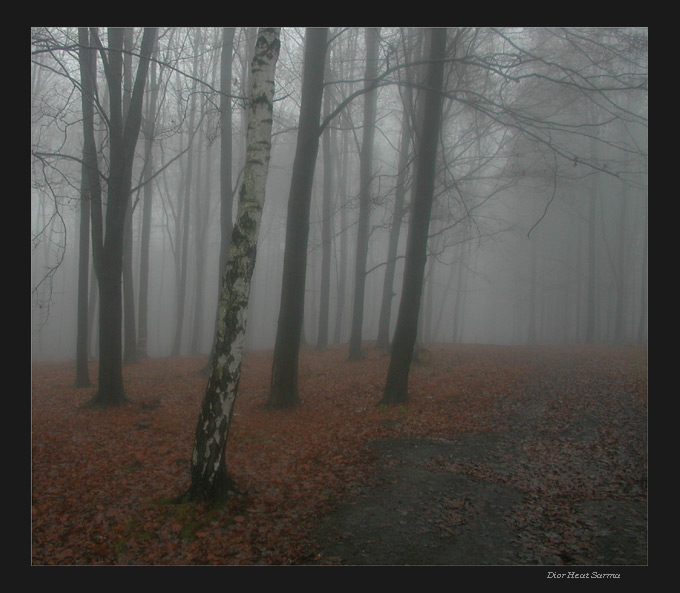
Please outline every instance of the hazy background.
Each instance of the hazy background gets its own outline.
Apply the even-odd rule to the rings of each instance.
[[[603,117],[587,114],[580,93],[551,86],[537,77],[527,78],[509,90],[486,69],[458,66],[455,100],[447,102],[441,143],[446,149],[437,186],[419,338],[422,343],[585,343],[589,272],[594,268],[595,342],[608,343],[646,342],[647,142],[647,95],[635,91],[615,109],[599,101],[612,115],[609,122],[590,129],[579,123]],[[192,145],[193,199],[201,203],[207,227],[198,229],[193,215],[188,246],[187,292],[181,354],[207,354],[211,346],[218,286],[219,225],[219,132],[216,94],[208,87],[194,88],[192,79],[179,75],[200,55],[200,78],[218,89],[220,28],[203,28],[200,47],[190,45],[196,28],[185,28],[175,37],[174,70],[162,69],[158,79],[163,88],[154,148],[155,164],[169,163],[190,138],[186,110],[190,96],[198,91],[196,133]],[[31,158],[31,317],[32,355],[35,360],[75,360],[80,166],[65,158]],[[295,146],[304,29],[286,28],[277,72],[274,141],[248,321],[247,346],[251,349],[273,348],[279,306],[287,204]],[[187,156],[174,163],[153,181],[153,216],[150,251],[148,354],[168,357],[173,343],[177,307],[176,220]],[[376,338],[395,185],[402,112],[399,87],[391,85],[379,88],[374,170],[375,203],[372,210],[367,282],[363,337],[367,342]],[[339,343],[347,343],[351,319],[359,166],[356,138],[361,138],[361,97],[335,123],[334,155],[348,154],[344,189],[337,180],[333,188],[333,235],[331,268],[330,343],[334,342],[339,299],[345,294]],[[64,71],[77,78],[77,63],[66,54],[51,52],[32,55],[31,134],[33,152],[79,156],[81,149],[80,98]],[[305,340],[313,346],[317,336],[321,258],[321,205],[324,157],[320,148],[312,203],[305,313]],[[463,96],[462,87],[512,103],[512,112],[531,116],[530,135],[500,122]],[[351,53],[351,30],[336,38],[332,56],[358,86],[363,70],[361,31],[355,31],[355,53]],[[248,36],[247,29],[238,27],[233,68],[235,94],[241,93]],[[240,171],[244,146],[243,109],[234,100],[234,180]],[[133,194],[133,272],[135,288],[139,278],[140,192]],[[623,73],[646,65],[646,60],[623,52],[616,58]],[[204,280],[198,285],[196,248],[196,237],[205,236]],[[470,37],[470,52],[485,56],[494,41],[485,29],[486,40]],[[387,56],[400,31],[383,27],[382,55]],[[403,260],[398,260],[392,323],[398,310]],[[97,316],[91,316],[90,357],[97,357]],[[405,218],[400,237],[399,254],[404,254],[407,226]],[[538,121],[552,123],[537,142]],[[90,310],[97,306],[93,268]],[[68,36],[68,28],[51,28],[55,38]],[[193,315],[200,298],[203,313],[196,323]],[[347,269],[340,277],[343,244]],[[347,130],[354,125],[345,143],[340,128]],[[141,177],[141,155],[133,179]],[[556,157],[545,139],[562,153]],[[142,134],[136,150],[142,155]]]

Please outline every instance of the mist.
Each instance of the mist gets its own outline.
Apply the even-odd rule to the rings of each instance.
[[[578,30],[473,28],[450,31],[451,59],[447,72],[432,216],[418,330],[418,343],[518,344],[647,343],[647,53],[638,46],[648,35],[645,28]],[[221,28],[161,29],[154,82],[160,88],[155,118],[149,240],[147,356],[204,356],[211,352],[220,279],[220,172],[219,67]],[[77,93],[77,59],[56,46],[76,34],[67,28],[34,28],[31,91],[31,349],[33,361],[65,361],[76,359],[79,263],[81,116]],[[282,48],[277,75],[271,158],[248,312],[246,349],[267,350],[275,346],[282,282],[287,210],[295,151],[303,65],[304,29],[288,28],[282,31]],[[350,337],[359,210],[362,96],[355,98],[331,123],[331,246],[328,331],[329,344],[345,347]],[[398,174],[405,84],[394,74],[378,90],[362,338],[367,349],[377,340]],[[303,344],[314,348],[319,334],[323,244],[324,150],[319,150],[313,181],[305,290]],[[361,29],[336,27],[329,43],[331,71],[324,92],[333,92],[334,106],[360,87],[364,65]],[[233,180],[235,216],[245,145],[245,101],[250,29],[236,28],[232,69]],[[138,331],[145,168],[144,140],[148,122],[144,120],[134,160],[129,233],[132,306]],[[402,58],[400,50],[418,30],[381,28],[379,72],[384,72]],[[409,184],[398,243],[389,329],[393,333],[401,298],[408,223]],[[88,358],[97,360],[98,296],[95,273],[90,260]],[[108,139],[105,120],[97,118],[97,138],[104,170]],[[184,293],[178,352],[173,352],[182,289]],[[106,89],[100,76],[100,100],[105,103]],[[577,71],[583,77],[566,81],[566,73]],[[601,89],[594,80],[606,76]]]

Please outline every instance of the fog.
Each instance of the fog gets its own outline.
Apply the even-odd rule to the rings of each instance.
[[[647,29],[570,31],[570,38],[559,29],[461,29],[447,81],[434,204],[419,325],[419,343],[542,344],[645,343],[647,339]],[[148,356],[170,357],[178,321],[182,249],[186,248],[186,274],[180,356],[208,355],[212,346],[219,281],[220,221],[219,65],[221,28],[162,29],[155,82],[160,86],[154,143],[148,286]],[[33,360],[75,360],[77,317],[82,131],[76,55],[60,48],[78,36],[69,28],[33,28],[32,33],[31,128],[31,344]],[[273,145],[248,314],[247,349],[262,350],[274,347],[279,310],[287,214],[300,101],[304,28],[285,28],[277,73]],[[359,151],[363,98],[359,95],[333,120],[329,344],[347,344],[351,327],[359,187]],[[393,76],[378,91],[363,336],[366,347],[376,341],[397,180],[404,88]],[[314,347],[318,337],[321,288],[324,156],[320,148],[315,171],[310,218],[303,342]],[[332,85],[335,104],[361,86],[364,64],[361,28],[334,28],[331,46]],[[248,28],[236,28],[233,65],[233,186],[237,188],[244,150],[244,81],[248,51]],[[141,133],[136,149],[131,200],[131,267],[135,312],[139,319],[145,133]],[[398,62],[404,28],[381,28],[381,73]],[[399,310],[409,211],[401,222],[391,312],[392,330]],[[90,261],[88,357],[97,359],[97,285]],[[182,207],[188,166],[192,166],[188,239],[182,233],[186,212]],[[107,123],[97,119],[101,162],[106,163]],[[105,102],[105,84],[100,78],[100,101]]]

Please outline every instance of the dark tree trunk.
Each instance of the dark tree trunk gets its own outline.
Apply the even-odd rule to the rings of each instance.
[[[367,60],[365,80],[366,93],[364,97],[364,114],[363,133],[360,160],[360,193],[359,197],[360,205],[357,236],[354,291],[352,323],[349,347],[349,359],[354,361],[362,359],[362,340],[366,275],[372,195],[371,189],[372,173],[373,149],[375,130],[377,91],[374,87],[377,69],[379,29],[373,28],[366,28],[366,42]]]
[[[401,228],[405,212],[404,204],[407,188],[408,164],[409,166],[411,140],[415,116],[413,96],[411,85],[414,78],[409,68],[406,72],[406,84],[402,101],[402,122],[395,194],[394,207],[388,243],[388,249],[383,286],[376,347],[386,350],[389,348],[393,297],[397,295],[394,291],[394,278],[396,270],[397,252]],[[407,51],[405,58],[407,62],[410,58],[411,52]]]
[[[299,351],[301,343],[303,321],[310,206],[315,165],[318,151],[320,121],[327,38],[327,28],[308,28],[306,34],[306,40],[299,126],[288,208],[280,309],[273,361],[269,396],[267,406],[276,409],[290,407],[299,401],[297,377]]]
[[[106,235],[102,242],[101,201],[93,211],[93,246],[100,294],[99,377],[98,391],[91,403],[98,405],[120,405],[126,401],[122,372],[122,293],[121,288],[125,218],[130,195],[133,158],[141,123],[142,102],[151,54],[156,35],[156,28],[148,28],[144,30],[138,67],[127,116],[123,117],[122,94],[122,61],[123,29],[111,28],[109,32],[109,49],[105,70],[110,96],[110,168],[108,180],[108,196],[106,216]],[[97,37],[96,42],[104,50]]]
[[[397,251],[402,223],[404,215],[404,205],[406,190],[406,180],[408,167],[411,130],[409,123],[410,115],[405,108],[402,115],[402,125],[399,158],[393,215],[390,229],[387,258],[383,287],[377,342],[377,348],[389,349],[390,328],[392,305],[392,300],[395,295],[394,288],[394,279],[396,268]],[[405,92],[411,93],[408,87]]]
[[[99,348],[100,352],[99,369],[99,386],[98,391],[92,403],[97,405],[112,406],[120,405],[128,401],[125,392],[122,371],[122,300],[121,287],[122,265],[122,249],[111,250],[108,262],[103,262],[106,269],[99,276],[99,291],[100,297],[99,320]],[[114,260],[121,259],[121,264]]]
[[[447,30],[443,28],[431,29],[429,61],[427,74],[422,129],[416,157],[418,159],[406,253],[403,289],[385,388],[380,403],[387,404],[402,402],[408,400],[408,378],[416,337],[425,266],[427,259],[427,242],[434,190],[434,182],[437,152],[437,146],[441,123],[443,74],[446,51]]]

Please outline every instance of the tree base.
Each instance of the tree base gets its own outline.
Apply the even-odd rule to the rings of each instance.
[[[199,503],[205,503],[213,505],[220,505],[226,503],[237,492],[237,484],[230,475],[225,473],[224,476],[217,480],[214,484],[207,486],[200,484],[192,484],[188,490],[176,497],[173,501],[176,504]]]
[[[354,351],[350,350],[348,357],[348,361],[351,362],[356,362],[364,360],[365,356],[362,350],[356,351]]]
[[[85,407],[98,409],[107,408],[118,407],[126,405],[129,401],[125,395],[118,395],[114,397],[110,396],[104,396],[98,393],[89,401],[85,405]]]
[[[295,407],[300,401],[297,389],[297,373],[293,377],[289,374],[276,377],[273,372],[273,377],[268,398],[264,408],[271,410],[280,410],[289,409]]]
[[[301,400],[297,397],[293,398],[271,398],[265,405],[265,409],[270,410],[283,410],[290,409],[296,406]]]
[[[390,405],[401,404],[407,402],[409,398],[407,392],[384,392],[382,397],[379,401],[377,405]]]

